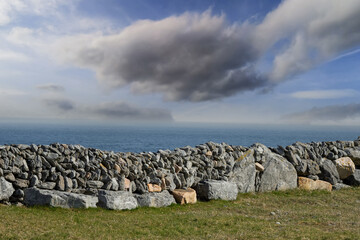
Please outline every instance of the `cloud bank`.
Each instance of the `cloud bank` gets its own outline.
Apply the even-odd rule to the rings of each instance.
[[[319,90],[301,91],[295,92],[290,95],[294,98],[303,99],[336,99],[341,98],[354,97],[359,95],[359,92],[356,91],[351,89],[340,89],[338,90]]]
[[[323,120],[326,121],[338,121],[351,118],[355,118],[360,116],[360,104],[354,104],[340,105],[335,105],[323,107],[315,107],[307,111],[290,114],[283,117],[287,121],[295,123],[310,123]]]
[[[159,20],[143,20],[137,21],[117,33],[107,34],[98,33],[72,36],[61,39],[56,45],[58,51],[56,56],[77,66],[94,70],[100,83],[111,88],[118,88],[130,85],[133,92],[138,94],[159,93],[163,95],[165,100],[176,101],[190,101],[194,102],[225,98],[241,92],[258,89],[266,89],[339,56],[360,46],[360,0],[285,0],[259,23],[228,23],[224,15],[213,15],[210,10],[203,13],[188,13]],[[268,72],[261,72],[256,64],[270,52],[273,56],[273,68]]]
[[[62,86],[54,84],[44,84],[46,85],[41,85],[37,86],[38,89],[52,92],[64,92],[65,90],[66,89]]]

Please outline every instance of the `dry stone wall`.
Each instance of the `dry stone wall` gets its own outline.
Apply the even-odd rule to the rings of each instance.
[[[177,189],[185,189],[189,188],[200,189],[202,198],[211,199],[212,194],[232,196],[240,192],[259,192],[290,189],[298,187],[298,177],[302,177],[329,182],[336,189],[349,185],[360,186],[360,138],[354,141],[346,141],[307,143],[298,142],[286,147],[270,148],[258,143],[248,147],[230,145],[223,143],[219,144],[211,142],[193,147],[188,146],[171,150],[160,150],[155,153],[151,152],[135,153],[117,153],[88,148],[78,145],[54,144],[48,145],[10,145],[0,146],[0,202],[10,204],[17,204],[36,205],[36,199],[43,199],[42,205],[73,207],[72,203],[79,201],[78,206],[92,206],[96,204],[107,208],[120,209],[127,209],[139,206],[162,206],[172,204],[174,200],[169,193]],[[338,162],[338,158],[349,158],[355,167],[343,166],[343,161]],[[349,175],[344,178],[338,174],[344,170],[348,170]],[[119,202],[119,195],[126,203]],[[77,201],[75,196],[82,196]],[[217,193],[218,189],[226,191]],[[236,193],[229,190],[235,188]],[[85,201],[87,195],[89,202]],[[94,195],[97,199],[95,204]]]

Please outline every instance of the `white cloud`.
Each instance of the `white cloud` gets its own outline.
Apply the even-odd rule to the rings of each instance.
[[[14,89],[0,88],[0,96],[17,96],[26,95],[26,93],[20,90]]]
[[[288,0],[283,2],[275,10],[269,13],[261,24],[257,27],[255,40],[258,47],[265,51],[279,41],[285,40],[290,42],[281,53],[277,54],[274,59],[274,67],[269,77],[275,82],[285,81],[292,76],[306,71],[343,53],[359,45],[360,41],[360,1],[356,0],[347,0],[343,1],[335,0]]]
[[[28,61],[29,59],[27,56],[21,53],[8,50],[4,50],[0,49],[0,61],[12,61],[21,62]]]
[[[300,91],[292,93],[291,95],[293,98],[304,99],[335,99],[352,97],[360,95],[358,94],[360,93],[356,91],[351,89],[341,89],[339,90],[318,90],[304,91]]]

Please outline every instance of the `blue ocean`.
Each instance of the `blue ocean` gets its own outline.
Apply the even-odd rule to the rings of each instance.
[[[279,145],[286,146],[298,141],[305,142],[332,141],[341,140],[356,140],[360,134],[360,127],[287,126],[235,125],[209,124],[178,124],[152,125],[116,125],[116,126],[92,124],[30,124],[0,123],[0,145],[11,144],[48,144],[55,143],[78,144],[88,147],[117,152],[146,152],[150,151],[155,152],[161,149],[172,149],[185,146],[195,146],[210,141],[221,143],[222,142],[234,145],[250,146],[254,143],[259,142],[272,147]]]

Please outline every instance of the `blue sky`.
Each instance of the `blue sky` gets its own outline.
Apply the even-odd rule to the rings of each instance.
[[[284,124],[294,123],[311,124],[360,125],[360,2],[356,0],[341,1],[333,0],[294,0],[276,1],[258,0],[230,1],[122,0],[81,0],[71,1],[49,0],[0,0],[0,120],[45,121],[95,121],[116,123],[127,122],[190,122]]]

